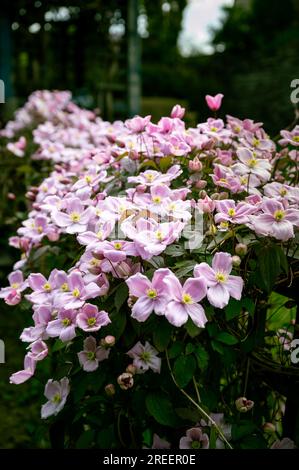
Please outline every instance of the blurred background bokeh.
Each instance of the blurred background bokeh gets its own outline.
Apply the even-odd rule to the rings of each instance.
[[[179,101],[187,106],[191,124],[206,118],[204,94],[222,92],[225,96],[224,112],[242,117],[248,117],[265,122],[267,130],[273,133],[290,123],[294,115],[289,96],[291,81],[299,76],[298,54],[299,44],[299,0],[85,0],[51,0],[2,0],[0,18],[0,77],[6,84],[6,116],[1,106],[3,119],[35,89],[70,89],[79,105],[100,109],[105,119],[113,120],[137,113],[152,114],[155,119],[168,112],[173,103]]]
[[[225,95],[221,116],[228,114],[264,122],[266,130],[273,136],[294,121],[294,107],[290,99],[292,80],[299,78],[299,0],[51,0],[2,0],[0,11],[0,78],[5,84],[5,104],[0,104],[0,120],[2,125],[12,116],[15,109],[24,104],[29,94],[37,89],[51,89],[70,90],[77,104],[92,109],[97,108],[104,119],[115,120],[139,113],[152,115],[154,120],[169,113],[174,104],[179,103],[187,108],[186,120],[190,126],[209,117],[203,96],[220,92]],[[29,322],[30,312],[8,307],[1,303],[0,338],[5,338],[7,361],[0,368],[0,447],[49,447],[47,435],[39,418],[39,408],[43,385],[34,380],[20,388],[7,385],[9,375],[22,367],[24,345],[17,339],[25,324]],[[6,284],[6,277],[18,255],[17,251],[7,247],[7,239],[17,228],[26,213],[26,203],[19,213],[5,214],[0,222],[1,231],[0,248],[0,281],[2,286]],[[9,176],[21,193],[25,193],[26,175],[32,170],[21,162],[16,173],[13,164]],[[9,207],[6,199],[2,204]]]

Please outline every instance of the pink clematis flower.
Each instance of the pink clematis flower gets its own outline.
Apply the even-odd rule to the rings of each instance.
[[[72,198],[65,201],[66,209],[66,213],[55,209],[52,212],[51,216],[55,224],[60,227],[64,229],[66,233],[74,234],[75,233],[81,233],[86,231],[89,222],[92,216],[92,208],[90,207],[84,210],[84,206],[79,198]]]
[[[93,282],[86,284],[85,283],[81,273],[74,271],[68,276],[68,280],[65,284],[65,291],[55,295],[54,302],[55,306],[59,308],[64,307],[70,309],[74,309],[82,307],[85,301],[89,299],[94,298],[103,294],[103,289]]]
[[[71,341],[76,335],[75,329],[76,327],[76,320],[77,312],[74,310],[62,310],[57,314],[57,319],[49,322],[46,330],[47,334],[51,337],[58,337],[64,342]]]
[[[282,203],[273,199],[265,199],[261,207],[263,213],[256,216],[250,217],[250,223],[257,234],[267,236],[272,236],[277,239],[282,241],[286,241],[294,237],[294,226],[299,227],[299,210],[290,208],[286,210]]]
[[[45,342],[40,340],[37,340],[30,345],[30,350],[28,354],[27,355],[35,361],[40,361],[44,359],[48,354],[48,348]]]
[[[160,373],[161,365],[161,360],[158,356],[158,351],[154,348],[146,341],[144,346],[140,341],[131,349],[126,354],[133,359],[133,364],[136,368],[138,374],[144,373],[150,369],[154,371],[152,372]]]
[[[34,374],[36,366],[36,362],[33,358],[28,355],[26,355],[24,359],[24,370],[19,371],[11,375],[10,379],[10,383],[13,384],[19,384],[23,383],[32,377]]]
[[[188,429],[185,436],[180,439],[179,448],[182,449],[208,449],[209,447],[209,438],[207,434],[202,432],[202,429],[199,427],[193,427],[195,428]]]
[[[24,155],[27,142],[26,143],[26,138],[23,136],[21,136],[17,142],[11,142],[7,144],[7,149],[16,156],[20,158],[22,158]]]
[[[83,368],[83,370],[87,372],[91,372],[95,371],[98,367],[100,362],[108,358],[110,350],[97,345],[96,340],[93,336],[88,336],[84,341],[84,350],[78,353],[78,357],[80,364]]]
[[[41,418],[44,419],[48,418],[49,416],[56,415],[62,410],[66,402],[67,397],[70,391],[69,381],[67,377],[63,377],[59,382],[52,379],[48,380],[46,385],[44,394],[49,401],[43,405],[41,411]]]
[[[204,298],[207,292],[205,280],[202,278],[191,278],[187,279],[183,286],[174,274],[172,273],[164,277],[163,281],[167,293],[172,300],[168,304],[165,313],[165,315],[169,322],[175,326],[179,327],[186,323],[189,316],[197,327],[203,328],[207,320],[203,307],[198,302]]]
[[[145,276],[140,273],[138,273],[126,280],[126,282],[129,288],[130,295],[138,298],[132,309],[132,317],[141,322],[147,320],[147,319],[153,311],[158,315],[164,315],[169,296],[165,293],[165,288],[162,282],[165,276],[172,272],[168,269],[162,269],[164,268],[156,270],[151,281]]]
[[[23,274],[19,269],[9,274],[8,278],[10,286],[6,287],[0,289],[0,298],[3,298],[6,304],[10,305],[14,305],[18,304],[21,300],[21,294],[28,286],[28,282],[24,281]]]
[[[218,111],[221,106],[224,95],[220,93],[214,96],[208,95],[207,94],[205,98],[208,106],[212,111]]]
[[[143,118],[139,116],[135,116],[134,118],[126,120],[125,122],[125,126],[133,133],[140,133],[144,131],[146,127],[149,123],[151,119],[151,115],[149,115]]]
[[[210,303],[214,306],[219,308],[223,308],[228,304],[230,296],[237,300],[240,300],[243,287],[243,282],[242,278],[238,276],[230,275],[232,268],[232,256],[228,253],[221,252],[216,253],[212,261],[212,268],[205,262],[195,266],[194,271],[194,276],[204,277],[208,288],[207,297]]]
[[[248,215],[253,214],[257,209],[250,204],[242,202],[237,203],[233,200],[228,199],[226,200],[220,200],[215,202],[217,211],[218,212],[215,216],[215,221],[217,224],[223,222],[230,222],[234,224],[243,224],[249,221]]]
[[[46,304],[51,302],[53,295],[53,291],[56,287],[56,276],[57,270],[53,270],[50,275],[48,281],[41,273],[33,273],[29,275],[28,280],[29,287],[34,291],[30,294],[25,296],[30,302],[37,304]]]
[[[111,321],[106,311],[100,311],[99,313],[97,306],[88,303],[83,306],[77,317],[77,325],[83,330],[89,332],[98,331],[102,327],[108,325]]]

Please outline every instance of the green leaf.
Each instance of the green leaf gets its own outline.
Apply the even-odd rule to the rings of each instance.
[[[194,352],[195,348],[195,347],[192,343],[188,343],[186,346],[185,350],[185,354],[188,355]]]
[[[155,348],[159,351],[164,351],[167,347],[170,341],[173,328],[172,326],[166,319],[162,318],[157,325],[155,331],[154,329],[153,337],[153,341]]]
[[[53,349],[52,347],[52,352],[55,352],[60,350],[66,347],[67,343],[62,341],[59,339],[57,339],[54,344]]]
[[[76,443],[76,448],[79,449],[86,449],[90,447],[91,445],[95,435],[95,431],[93,430],[90,430],[83,432],[79,438]]]
[[[218,341],[227,345],[234,345],[238,343],[240,341],[232,335],[226,332],[220,332],[216,337],[215,339]]]
[[[272,245],[260,247],[260,248],[257,252],[257,256],[259,261],[258,265],[257,274],[257,282],[266,292],[270,293],[275,282],[281,271],[281,259],[280,248],[273,244]]]
[[[174,364],[173,372],[176,380],[179,386],[182,388],[186,387],[192,378],[195,372],[196,368],[196,362],[194,358],[195,357],[188,355],[190,356],[182,356],[176,359],[176,360]]]
[[[178,423],[177,419],[173,410],[173,407],[168,396],[162,392],[154,392],[148,394],[146,398],[146,407],[148,412],[158,423],[163,425],[172,427],[176,427]]]
[[[202,416],[201,415],[196,409],[192,408],[175,408],[175,411],[176,413],[181,419],[189,421],[193,423],[198,423],[200,420]]]
[[[187,322],[184,326],[188,334],[191,338],[193,338],[197,336],[201,333],[202,329],[202,328],[197,327],[190,318],[189,318]]]
[[[169,358],[173,359],[174,358],[181,354],[183,351],[184,346],[182,342],[178,341],[176,341],[171,347],[168,352]]]
[[[159,164],[160,168],[162,172],[166,172],[170,167],[172,163],[172,157],[168,156],[161,158]]]
[[[201,370],[205,370],[207,367],[209,360],[209,355],[202,345],[198,345],[195,350],[195,356],[197,360],[198,366]]]
[[[255,305],[253,300],[249,298],[244,298],[239,301],[238,301],[234,299],[230,299],[229,303],[225,309],[225,312],[226,320],[229,321],[238,316],[241,314],[242,310],[244,310],[248,311],[250,315],[253,315],[255,310]]]
[[[250,421],[247,420],[239,424],[233,424],[232,427],[232,440],[236,441],[241,439],[247,436],[252,435],[253,432],[256,431],[256,425]]]
[[[106,334],[110,334],[116,337],[116,339],[119,339],[122,335],[125,329],[127,320],[126,313],[124,310],[116,311],[115,310],[111,313],[110,318],[111,322],[107,327],[106,325],[105,330]]]
[[[170,256],[173,257],[178,257],[183,256],[186,252],[182,246],[180,245],[169,245],[164,252],[165,254]]]
[[[127,284],[124,282],[117,287],[117,288],[114,299],[114,303],[117,311],[119,311],[122,306],[128,298],[129,293]]]

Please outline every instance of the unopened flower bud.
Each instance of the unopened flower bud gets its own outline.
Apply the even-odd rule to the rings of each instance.
[[[124,372],[126,373],[122,373],[117,379],[117,382],[122,390],[127,390],[133,387],[134,383],[133,375],[130,373]]]
[[[133,307],[135,302],[136,302],[136,297],[129,295],[127,302],[129,308],[132,308]]]
[[[202,164],[198,157],[193,158],[195,159],[189,161],[188,166],[191,171],[196,172],[200,172],[202,169]]]
[[[129,364],[126,369],[126,372],[131,373],[129,374],[135,375],[137,371],[137,369],[133,364]]]
[[[105,348],[109,348],[114,346],[115,344],[115,337],[111,335],[107,335],[105,338],[101,339],[101,346]]]
[[[222,191],[224,192],[220,192],[219,195],[219,199],[221,200],[228,199],[229,197],[229,196],[228,192]]]
[[[250,400],[246,400],[248,399],[245,397],[239,397],[235,402],[236,407],[239,412],[244,413],[245,413],[252,409],[254,405],[254,402]]]
[[[139,160],[140,158],[139,154],[136,150],[132,149],[128,154],[128,157],[132,160]]]
[[[211,199],[215,200],[219,200],[220,198],[219,193],[214,193],[210,196],[211,198]]]
[[[246,255],[248,250],[247,245],[243,243],[240,243],[236,245],[235,250],[236,254],[241,256],[245,256]]]
[[[207,183],[207,182],[203,180],[199,180],[195,183],[195,187],[198,189],[204,189],[206,187]]]
[[[235,255],[236,256],[232,256],[232,262],[233,266],[237,267],[240,266],[241,262],[241,258],[240,257]]]
[[[266,434],[267,433],[271,434],[276,432],[276,429],[274,424],[270,422],[266,422],[266,424],[265,422],[263,426],[263,430]]]
[[[36,196],[33,192],[29,191],[27,193],[26,191],[25,197],[30,200],[33,201],[35,201],[36,197]]]
[[[111,396],[115,395],[116,391],[115,392],[115,387],[112,383],[105,385],[105,391],[107,395],[107,396]]]
[[[136,189],[137,193],[139,193],[140,194],[145,193],[146,189],[147,189],[146,185],[141,185],[141,184],[137,186]]]
[[[199,196],[202,200],[203,199],[207,196],[207,192],[204,190],[203,190],[199,192]]]
[[[217,232],[217,227],[213,224],[211,225],[210,226],[208,232],[209,235],[215,235]]]
[[[7,194],[7,198],[10,200],[15,200],[16,199],[16,195],[14,193],[10,192],[8,193]]]

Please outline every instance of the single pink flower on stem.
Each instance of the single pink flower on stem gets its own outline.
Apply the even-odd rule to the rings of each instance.
[[[194,276],[204,277],[208,288],[207,295],[210,304],[218,308],[223,308],[228,304],[230,296],[237,300],[240,300],[243,287],[243,282],[242,278],[238,276],[230,275],[232,268],[232,256],[228,253],[221,252],[216,253],[212,261],[212,268],[205,262],[195,266],[194,271]]]
[[[77,316],[77,325],[83,330],[88,332],[92,332],[97,331],[102,327],[108,325],[111,321],[106,311],[99,311],[97,306],[87,303],[83,307]]]
[[[18,270],[9,274],[8,278],[10,286],[6,287],[0,289],[0,298],[3,298],[6,304],[10,305],[14,305],[18,304],[21,300],[21,292],[25,290],[28,286],[28,282],[24,280],[22,271]]]
[[[165,287],[162,282],[166,275],[171,273],[169,269],[162,268],[155,271],[152,281],[151,281],[145,276],[140,273],[135,274],[125,281],[129,288],[130,295],[138,298],[137,302],[133,305],[132,312],[132,317],[141,322],[147,320],[147,319],[153,311],[158,315],[164,315],[169,297],[165,291]]]
[[[46,385],[44,394],[49,401],[43,405],[41,411],[41,418],[44,419],[48,418],[49,416],[56,415],[62,410],[66,402],[67,397],[70,391],[69,381],[67,377],[63,377],[59,382],[52,379],[48,380]]]
[[[134,118],[126,120],[125,122],[125,126],[133,133],[140,133],[144,131],[146,127],[149,123],[151,119],[151,115],[149,115],[143,118],[139,116],[135,116]]]
[[[19,371],[15,373],[10,376],[10,383],[13,384],[19,384],[23,383],[32,377],[34,374],[36,366],[36,362],[33,358],[28,355],[26,355],[24,359],[24,370]]]
[[[140,341],[131,349],[126,354],[133,359],[133,366],[135,366],[139,374],[145,373],[150,368],[153,372],[160,373],[161,365],[161,360],[158,356],[158,351],[146,341],[144,346]]]
[[[220,109],[224,95],[220,93],[214,96],[208,95],[205,96],[206,102],[209,108],[214,112]]]
[[[203,328],[207,320],[203,307],[198,302],[205,297],[207,292],[205,280],[202,278],[191,278],[187,279],[183,286],[174,274],[172,273],[165,277],[163,281],[166,291],[172,300],[168,304],[165,312],[165,316],[171,324],[177,327],[181,326],[186,323],[189,316],[197,327]]]
[[[261,207],[263,213],[256,216],[250,216],[250,225],[252,225],[253,229],[257,234],[265,236],[272,236],[277,239],[282,241],[286,241],[294,237],[294,226],[299,227],[299,210],[291,208],[286,209],[282,203],[274,199],[265,199]]]
[[[92,336],[88,336],[84,341],[84,350],[78,353],[78,357],[81,367],[82,365],[83,370],[87,372],[91,372],[95,371],[98,367],[100,362],[108,358],[111,349],[100,347],[102,346],[97,346],[96,339]]]
[[[203,433],[201,428],[199,427],[195,427],[188,430],[187,429],[186,435],[180,439],[179,448],[182,449],[208,449],[209,447],[209,438],[207,434]]]
[[[64,342],[71,341],[76,335],[75,329],[76,327],[76,320],[77,312],[74,310],[61,310],[58,314],[57,319],[50,322],[49,323],[46,329],[47,334],[51,337],[58,337]]]

